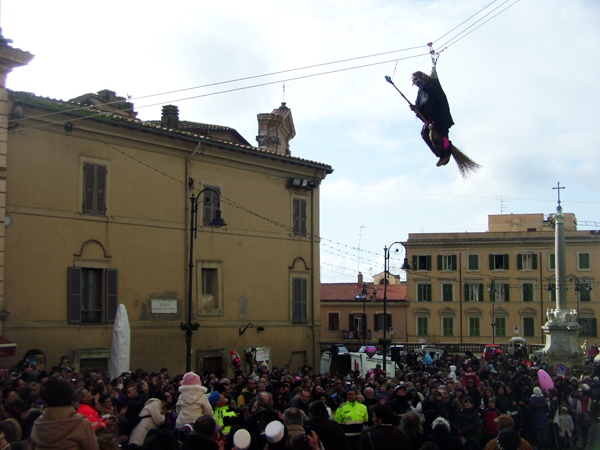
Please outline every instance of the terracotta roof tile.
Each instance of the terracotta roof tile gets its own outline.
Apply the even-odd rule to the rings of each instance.
[[[355,301],[355,297],[362,293],[362,287],[355,282],[350,283],[321,283],[320,293],[322,302],[335,301]],[[399,284],[388,284],[386,291],[387,301],[406,301],[407,297],[407,292],[406,281]],[[382,301],[384,293],[384,286],[371,283],[366,283],[367,300],[371,299],[374,285],[377,289],[377,301]]]

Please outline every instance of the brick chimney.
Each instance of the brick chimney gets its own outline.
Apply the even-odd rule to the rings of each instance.
[[[281,106],[270,113],[262,113],[257,115],[258,121],[258,136],[256,137],[259,147],[277,154],[286,155],[291,155],[289,142],[296,134],[291,111],[287,106],[285,102],[282,102]]]
[[[358,281],[357,285],[361,287],[363,286],[363,275],[360,271],[358,274]]]
[[[174,105],[164,105],[162,108],[161,125],[166,128],[171,129],[179,129],[179,116],[178,107]]]

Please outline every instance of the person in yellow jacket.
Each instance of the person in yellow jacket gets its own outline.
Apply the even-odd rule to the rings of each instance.
[[[343,429],[352,449],[355,450],[358,448],[358,443],[361,433],[368,421],[368,416],[367,407],[363,404],[357,401],[358,392],[355,387],[352,387],[347,390],[347,401],[338,407],[333,418]]]
[[[221,429],[222,436],[227,436],[231,430],[230,418],[234,418],[238,415],[229,409],[229,405],[228,399],[217,391],[213,391],[208,395],[208,399],[213,409],[214,419]]]

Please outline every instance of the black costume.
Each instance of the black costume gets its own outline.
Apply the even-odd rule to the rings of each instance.
[[[450,111],[448,101],[439,81],[435,67],[433,67],[430,77],[420,72],[416,72],[413,76],[413,83],[419,87],[419,89],[415,103],[415,107],[425,121],[421,133],[423,139],[435,155],[440,158],[438,165],[445,165],[448,161],[451,155],[451,143],[448,138],[449,129],[454,123]]]

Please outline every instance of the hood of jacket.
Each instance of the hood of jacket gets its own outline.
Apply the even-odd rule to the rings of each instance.
[[[197,403],[200,398],[206,394],[207,390],[206,386],[196,385],[183,385],[179,387],[180,395],[177,403],[192,404]]]
[[[59,407],[50,407],[46,408],[40,417],[36,420],[31,434],[36,442],[44,442],[50,444],[54,444],[59,442],[72,433],[83,421],[88,420],[82,415],[77,413],[75,409],[71,406],[63,406]]]

